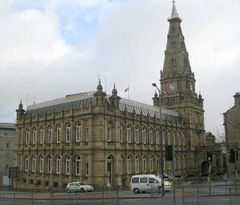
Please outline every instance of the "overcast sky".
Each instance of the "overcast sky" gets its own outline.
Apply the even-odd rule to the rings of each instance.
[[[167,19],[170,15],[172,4],[171,0],[0,0],[0,9],[0,118],[0,122],[15,122],[15,111],[22,98],[24,106],[61,97],[69,94],[95,90],[98,83],[98,75],[101,78],[105,89],[110,93],[115,82],[120,97],[127,97],[123,89],[130,87],[129,98],[152,105],[154,89],[151,84],[159,81],[159,70],[162,69],[169,25]],[[232,106],[234,102],[233,95],[240,90],[240,83],[239,79],[240,73],[240,28],[239,24],[240,14],[240,0],[176,0],[176,4],[179,15],[182,19],[182,28],[192,69],[195,74],[197,92],[201,92],[204,99],[205,117],[205,125],[206,131],[210,131],[217,135],[222,134],[223,113]]]

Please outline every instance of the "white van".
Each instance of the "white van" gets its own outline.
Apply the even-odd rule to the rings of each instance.
[[[131,189],[134,193],[145,192],[156,192],[161,191],[161,178],[155,175],[135,175],[131,177],[130,187]],[[171,183],[167,181],[164,181],[164,187],[165,191],[169,191],[171,188]]]

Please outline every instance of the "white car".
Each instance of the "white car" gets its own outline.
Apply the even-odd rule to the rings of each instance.
[[[136,175],[132,176],[131,180],[130,185],[131,190],[135,193],[146,192],[157,192],[161,191],[161,178],[155,175],[149,175],[145,174],[147,175]],[[171,184],[169,181],[165,181],[164,179],[164,191],[170,191],[171,189]]]
[[[70,182],[72,183],[68,183],[65,190],[70,193],[71,192],[90,192],[94,191],[94,190],[93,186],[84,184],[85,183],[77,182]]]

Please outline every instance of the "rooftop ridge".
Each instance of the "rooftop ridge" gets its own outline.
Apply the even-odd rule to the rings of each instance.
[[[55,99],[48,101],[35,104],[31,105],[28,105],[27,107],[27,111],[36,109],[50,106],[55,105],[61,104],[63,103],[70,102],[74,101],[88,98],[93,96],[94,91],[88,91],[90,92],[85,92],[73,94],[67,95],[64,97]]]

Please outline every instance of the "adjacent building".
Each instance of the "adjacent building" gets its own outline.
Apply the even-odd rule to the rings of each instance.
[[[11,123],[0,123],[0,168],[0,186],[8,185],[9,184],[8,173],[9,167],[15,166],[16,163],[15,158],[16,160],[15,153],[15,145],[16,133],[16,129],[15,124]]]
[[[111,94],[104,93],[100,80],[95,91],[76,94],[47,102],[31,105],[25,111],[21,102],[17,110],[17,161],[20,173],[19,185],[23,187],[46,188],[63,188],[69,181],[80,181],[91,184],[97,188],[112,187],[128,187],[131,176],[135,174],[160,174],[163,169],[165,175],[174,175],[183,179],[187,177],[199,177],[207,172],[210,162],[207,162],[207,151],[211,150],[216,160],[214,149],[205,134],[203,100],[202,96],[195,91],[195,78],[191,68],[185,43],[180,24],[181,20],[173,2],[172,14],[168,20],[170,24],[163,68],[160,79],[161,90],[153,95],[153,105],[146,104],[122,98],[118,94],[115,84]],[[166,150],[170,145],[173,149],[173,161],[166,160]],[[217,173],[217,163],[213,160],[211,164],[213,173]]]
[[[228,110],[224,113],[224,121],[225,131],[227,155],[226,154],[227,158],[228,167],[227,165],[228,171],[227,169],[228,173],[229,176],[236,175],[238,176],[239,170],[240,172],[239,160],[240,140],[240,94],[238,91],[234,96],[234,105]]]

